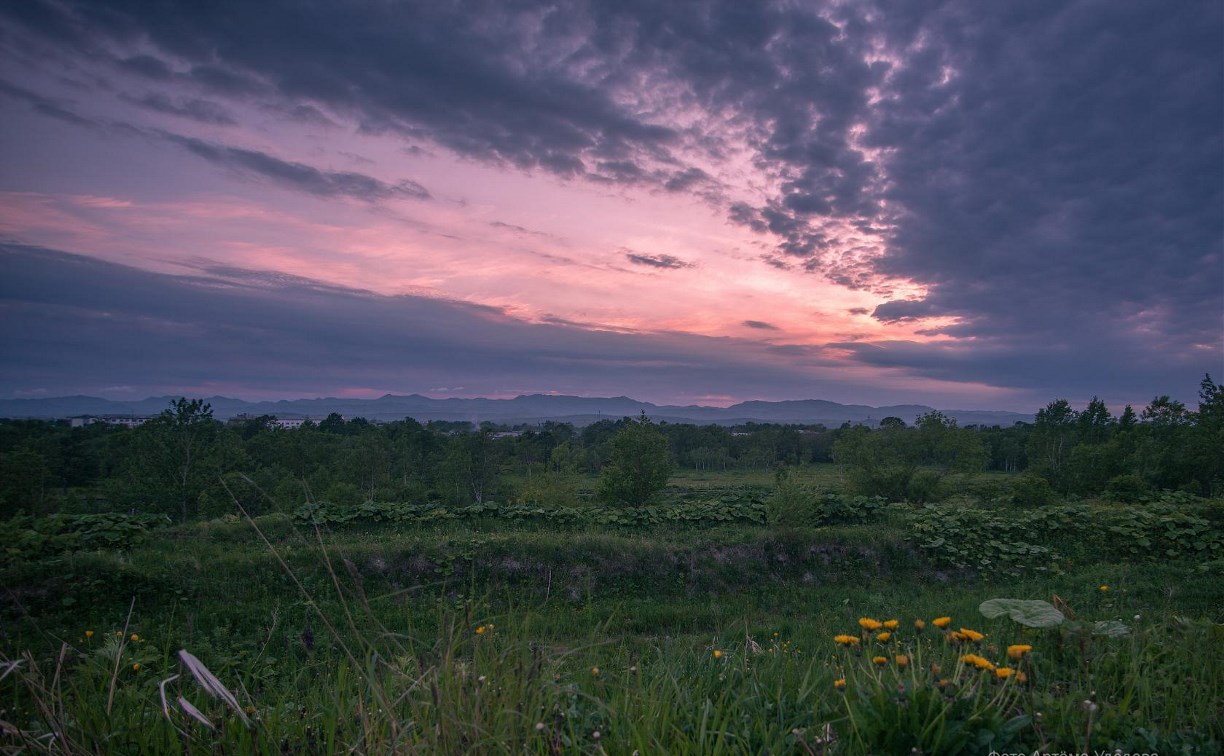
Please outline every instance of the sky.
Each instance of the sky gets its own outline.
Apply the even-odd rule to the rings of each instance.
[[[318,0],[23,1],[0,4],[0,397],[218,395],[255,399],[419,393],[437,398],[552,393],[724,406],[747,399],[809,399],[1032,411],[1055,398],[1140,406],[1165,393],[1193,405],[1202,375],[1224,378],[1224,9],[1218,1],[1063,0],[855,2],[709,0],[584,2]]]

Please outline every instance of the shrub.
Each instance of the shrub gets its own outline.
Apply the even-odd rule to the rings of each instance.
[[[766,504],[767,522],[772,525],[789,527],[813,525],[816,516],[815,493],[810,487],[796,480],[787,467],[779,467],[775,474],[775,491]]]
[[[1051,505],[1056,503],[1058,497],[1047,479],[1038,475],[1030,474],[1023,474],[1017,478],[1013,485],[1011,501],[1016,506],[1033,508]]]
[[[1132,474],[1123,474],[1110,479],[1105,490],[1105,496],[1114,501],[1126,503],[1133,503],[1143,500],[1150,492],[1150,487],[1145,479],[1140,476]]]
[[[644,414],[638,421],[629,423],[611,439],[612,450],[610,461],[603,469],[598,488],[599,497],[607,503],[636,506],[645,504],[666,485],[674,467],[667,440],[649,421]]]
[[[916,503],[924,503],[942,498],[943,490],[943,476],[938,471],[931,469],[919,469],[914,471],[905,487],[907,500]]]

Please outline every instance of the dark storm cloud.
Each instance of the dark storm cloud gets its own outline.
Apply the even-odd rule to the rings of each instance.
[[[680,269],[693,267],[693,263],[689,263],[669,254],[651,255],[640,254],[625,249],[624,253],[626,258],[632,263],[649,267],[664,269]]]
[[[664,188],[672,192],[683,192],[702,184],[711,181],[711,177],[704,171],[698,168],[690,167],[672,174],[664,183]]]
[[[637,155],[663,159],[676,135],[670,127],[648,122],[619,106],[596,82],[575,81],[565,53],[578,40],[541,38],[538,27],[550,15],[533,7],[514,8],[495,3],[458,7],[434,3],[368,5],[228,2],[206,3],[112,3],[103,9],[88,3],[35,2],[28,8],[7,10],[27,25],[59,41],[94,40],[86,49],[105,56],[105,41],[122,48],[141,38],[157,49],[157,55],[123,55],[122,62],[155,76],[166,72],[165,59],[180,61],[176,77],[222,97],[275,97],[306,104],[319,103],[353,117],[369,132],[393,131],[412,138],[425,137],[466,155],[569,175],[583,175],[599,160],[625,160]],[[534,53],[555,59],[552,64],[530,57]]]
[[[873,315],[888,323],[941,319],[922,331],[966,343],[848,345],[854,359],[906,375],[972,379],[993,385],[1062,384],[1090,393],[1105,385],[1146,391],[1155,380],[1196,382],[1204,369],[1223,373],[1220,327],[1224,304],[1224,129],[1224,18],[1217,0],[1159,4],[1094,0],[1011,2],[744,3],[709,0],[543,5],[531,2],[403,3],[89,2],[32,0],[0,6],[1,12],[34,37],[93,61],[109,59],[148,82],[171,82],[190,97],[253,102],[285,112],[301,107],[356,122],[366,131],[445,147],[462,156],[582,180],[692,192],[723,203],[727,219],[761,235],[764,265],[818,273],[847,287],[884,292],[888,277],[916,282],[925,294],[880,304]],[[216,163],[313,192],[384,196],[395,188],[281,162],[270,156],[200,143],[193,151]],[[730,203],[709,188],[716,181],[682,158],[696,150],[712,165],[742,149],[774,189]],[[13,94],[61,120],[81,118],[62,102],[23,89]],[[880,250],[848,254],[837,224],[879,238]]]
[[[1100,2],[986,6],[952,3],[933,13],[888,15],[885,32],[898,48],[922,39],[924,53],[913,56],[888,84],[867,133],[871,145],[888,149],[889,202],[901,212],[888,252],[876,270],[928,285],[924,300],[882,304],[874,314],[881,320],[943,315],[960,320],[940,333],[977,340],[973,350],[952,346],[893,345],[860,356],[876,365],[886,359],[928,375],[973,372],[985,380],[1013,385],[1016,380],[1152,384],[1141,377],[1162,374],[1169,381],[1177,364],[1187,383],[1221,367],[1221,319],[1224,314],[1223,260],[1224,208],[1224,46],[1219,45],[1220,4],[1190,3],[1169,6]]]
[[[457,6],[434,3],[374,4],[221,1],[208,3],[66,3],[34,0],[1,10],[40,35],[149,78],[193,84],[217,96],[324,105],[357,121],[366,132],[394,132],[411,139],[429,139],[464,155],[593,180],[654,185],[668,191],[689,191],[712,180],[702,169],[678,162],[676,149],[684,143],[718,158],[726,153],[721,116],[683,130],[667,124],[669,108],[689,105],[715,112],[739,112],[740,128],[759,145],[763,159],[780,166],[786,196],[777,200],[801,213],[827,209],[851,210],[871,204],[862,191],[873,169],[848,144],[848,130],[866,101],[863,87],[876,76],[836,26],[810,12],[705,0],[545,7],[532,3],[479,2]],[[654,84],[678,83],[655,95]]]
[[[284,161],[262,152],[225,146],[179,135],[164,133],[164,138],[210,162],[246,175],[266,179],[289,188],[321,196],[346,196],[370,202],[396,198],[427,199],[431,196],[425,188],[413,181],[404,180],[392,185],[362,173],[327,171],[301,163]]]
[[[291,394],[336,392],[350,386],[381,386],[406,391],[441,385],[467,385],[476,394],[505,390],[506,386],[549,387],[562,392],[615,395],[629,385],[646,396],[675,395],[679,385],[748,395],[792,395],[806,389],[828,391],[835,385],[768,358],[753,342],[670,333],[634,334],[555,324],[531,324],[509,317],[498,308],[413,296],[384,296],[287,275],[223,266],[200,265],[192,275],[163,275],[42,248],[0,244],[0,354],[0,395],[42,387],[53,393],[97,392],[122,384],[153,393],[212,382]]]
[[[876,307],[872,316],[883,322],[892,322],[911,321],[919,318],[923,318],[938,314],[938,310],[930,302],[923,300],[897,300],[884,303]],[[867,310],[863,310],[864,315]]]

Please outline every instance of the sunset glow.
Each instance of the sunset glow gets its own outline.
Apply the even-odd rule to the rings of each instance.
[[[0,9],[0,217],[4,362],[0,396],[87,394],[124,398],[166,393],[268,398],[422,393],[442,397],[554,392],[724,406],[747,399],[818,398],[876,404],[899,401],[1029,411],[1057,395],[1141,404],[1157,393],[1191,394],[1204,372],[1221,372],[1224,299],[1220,5],[1206,2],[1135,12],[1107,2],[1080,2],[1017,22],[1000,6],[941,6],[920,14],[838,3],[550,7],[200,3],[127,5],[30,0]]]

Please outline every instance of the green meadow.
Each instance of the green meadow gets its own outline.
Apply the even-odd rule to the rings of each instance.
[[[1224,739],[1224,498],[1220,497],[1213,395],[1186,423],[1068,424],[1043,415],[1032,428],[962,429],[937,416],[880,428],[699,430],[627,420],[579,433],[571,429],[506,436],[447,427],[346,425],[293,431],[223,427],[186,403],[151,427],[108,431],[9,423],[0,430],[6,460],[43,460],[42,488],[8,477],[0,567],[0,747],[12,753],[305,753],[758,754],[1219,753]],[[195,469],[161,464],[188,449]]]
[[[95,522],[90,544],[112,527],[112,544],[7,563],[3,714],[5,747],[23,752],[202,753],[461,753],[966,753],[1097,748],[1166,753],[1217,753],[1221,742],[1224,617],[1218,555],[1221,501],[1180,497],[1129,505],[1126,511],[1157,513],[1147,530],[1134,529],[1117,545],[1119,507],[1103,500],[1078,504],[1077,523],[1098,534],[1031,544],[1052,549],[1003,571],[958,567],[941,555],[923,526],[938,512],[907,504],[851,507],[844,524],[785,527],[764,522],[772,491],[753,475],[679,475],[650,522],[586,522],[602,511],[431,509],[315,525],[289,514],[227,517],[164,527]],[[978,605],[994,597],[1050,601],[1065,619],[1052,627],[1029,627],[1006,616],[987,619]],[[1200,521],[1211,525],[1187,542],[1166,540],[1164,531]],[[837,477],[831,465],[801,469],[801,478],[830,485]],[[225,694],[191,671],[180,650],[200,661]],[[962,628],[984,634],[980,641],[953,638]],[[859,620],[897,621],[890,632]],[[1007,656],[1010,646],[1032,647],[1017,660]],[[1008,515],[961,502],[962,511]],[[1158,541],[1159,554],[1139,546],[1141,539]],[[967,524],[963,537],[990,539]],[[1068,516],[1059,503],[1043,519]]]

